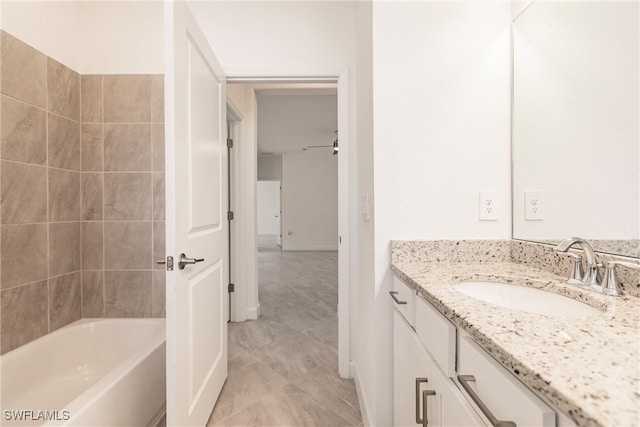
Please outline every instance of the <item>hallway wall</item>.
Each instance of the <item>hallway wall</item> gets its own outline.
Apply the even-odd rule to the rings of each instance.
[[[283,251],[292,250],[337,250],[338,244],[338,158],[333,155],[331,150],[310,150],[305,152],[283,153],[282,206],[282,247]]]

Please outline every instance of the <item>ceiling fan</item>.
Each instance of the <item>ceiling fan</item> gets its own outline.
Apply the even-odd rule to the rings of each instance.
[[[336,138],[331,145],[314,145],[303,148],[303,151],[306,151],[310,149],[325,148],[332,148],[333,150],[332,154],[334,155],[338,154],[339,147],[338,146],[338,131],[334,131],[336,135]]]

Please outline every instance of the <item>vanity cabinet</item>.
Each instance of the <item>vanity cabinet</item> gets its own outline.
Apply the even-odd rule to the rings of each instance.
[[[414,290],[412,296],[403,295],[404,298],[394,302],[394,382],[394,425],[399,426],[480,426],[485,424],[471,406],[466,402],[453,382],[441,369],[438,362],[424,345],[411,323],[415,323],[416,328],[424,322],[424,313],[419,309],[421,303]],[[407,311],[404,302],[413,298],[415,309],[408,312],[416,317],[413,322],[404,315]],[[405,285],[397,277],[393,289],[402,289]],[[441,338],[442,334],[436,334],[435,339]],[[441,353],[437,352],[437,357],[441,357]],[[400,306],[406,310],[399,310]],[[455,340],[455,327],[453,336]]]
[[[567,417],[551,408],[474,342],[466,332],[460,330],[414,290],[412,295],[404,294],[394,302],[394,426],[483,426],[500,425],[505,427],[524,426],[558,427],[574,425]],[[397,277],[394,280],[394,290],[410,288]],[[408,310],[409,300],[413,301],[412,309]],[[426,411],[427,422],[421,421]],[[497,424],[499,420],[513,423]]]

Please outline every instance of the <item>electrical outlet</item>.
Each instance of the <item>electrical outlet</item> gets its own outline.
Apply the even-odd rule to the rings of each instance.
[[[543,191],[538,190],[525,191],[525,220],[532,221],[538,221],[544,219]]]
[[[497,210],[497,206],[496,191],[492,190],[482,191],[479,194],[479,219],[483,221],[496,221],[498,218]]]

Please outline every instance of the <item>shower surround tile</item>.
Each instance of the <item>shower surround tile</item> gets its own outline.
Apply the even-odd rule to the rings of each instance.
[[[102,133],[103,129],[101,124],[81,124],[81,161],[82,171],[103,171],[103,146]]]
[[[45,111],[14,99],[1,95],[1,133],[0,158],[9,160],[40,165],[46,164],[47,158],[47,144],[46,135],[47,119]]]
[[[40,280],[47,279],[47,253],[47,224],[26,224],[24,225],[3,225],[0,229],[2,250],[1,255],[1,283],[3,289]]]
[[[81,216],[83,220],[103,220],[103,181],[104,177],[102,173],[81,173],[81,185],[82,211]]]
[[[107,173],[105,176],[104,209],[105,220],[151,220],[152,216],[152,196],[151,192],[152,178],[151,173]]]
[[[51,58],[48,58],[47,65],[47,79],[48,107],[49,111],[60,115],[78,122],[80,121],[80,75],[66,66]]]
[[[55,276],[77,271],[81,269],[81,222],[67,222],[63,223],[49,223],[49,272],[50,276]]]
[[[152,270],[152,222],[105,222],[105,229],[104,233],[105,245],[105,269],[110,270]]]
[[[76,221],[80,219],[81,198],[80,195],[80,173],[65,170],[49,168],[49,221]]]
[[[47,95],[46,91],[47,79],[47,56],[5,32],[1,30],[2,44],[0,63],[0,91],[4,94],[14,98],[42,108],[46,108]]]
[[[48,329],[47,304],[47,281],[45,280],[7,290],[3,290],[0,297],[1,303],[0,320],[1,334],[2,338],[0,352],[3,354],[29,342],[47,333]]]
[[[1,180],[1,198],[0,202],[2,223],[7,224],[47,222],[47,168],[33,165],[2,161]]]
[[[153,222],[153,255],[152,260],[162,259],[165,258],[165,222],[159,222],[155,221],[157,222]],[[164,270],[165,266],[157,264],[153,261],[153,268],[157,270]]]
[[[102,123],[103,118],[102,93],[102,85],[103,79],[102,75],[81,75],[81,121],[84,123]]]
[[[79,271],[70,274],[49,279],[49,302],[50,324],[50,331],[58,329],[66,325],[82,318],[81,285],[81,272]]]
[[[166,317],[166,304],[165,300],[166,286],[166,272],[163,270],[159,271],[153,271],[153,286],[152,317]]]
[[[105,317],[151,317],[152,311],[152,271],[105,271]]]
[[[163,75],[81,75],[2,31],[0,91],[0,229],[0,283],[2,295],[2,354],[82,317],[129,316],[144,317],[165,315],[165,272],[153,262],[154,256],[164,257],[164,117]]]
[[[104,124],[104,170],[107,171],[135,172],[146,171],[151,171],[151,124]]]
[[[151,112],[151,121],[158,123],[158,122],[163,123],[164,121],[164,75],[151,75],[150,78],[151,90],[150,94],[151,98],[150,104]]]
[[[82,270],[82,312],[83,318],[100,318],[105,317],[104,310],[104,271],[90,271]]]
[[[153,220],[165,220],[165,173],[154,173],[153,176],[154,183],[153,184]]]
[[[151,76],[147,75],[105,75],[103,79],[104,89],[104,119],[105,123],[139,122],[151,122]]]
[[[80,126],[78,122],[65,118],[55,114],[48,113],[48,164],[53,167],[78,171],[80,170]]]
[[[160,123],[153,123],[152,126],[152,149],[153,153],[152,158],[153,165],[152,166],[152,170],[156,172],[165,172],[165,145],[164,124]]]
[[[103,230],[104,224],[101,222],[82,222],[82,254],[81,258],[82,262],[82,270],[103,270],[104,250],[104,235]]]

